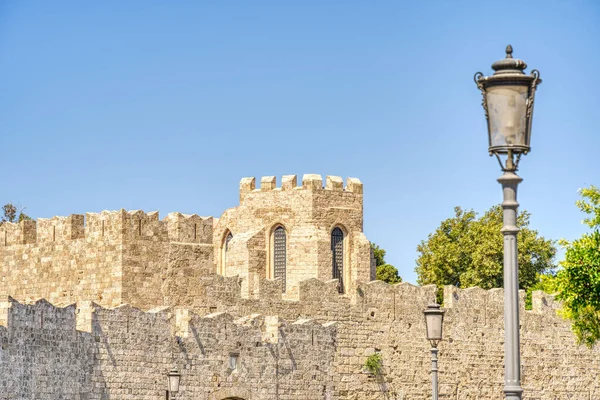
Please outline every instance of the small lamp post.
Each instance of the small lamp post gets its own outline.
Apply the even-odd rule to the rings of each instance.
[[[517,226],[517,186],[522,180],[516,173],[521,156],[529,152],[534,99],[537,86],[541,81],[538,70],[533,70],[529,76],[523,72],[527,65],[524,61],[513,58],[512,48],[509,44],[506,48],[506,58],[491,65],[495,72],[492,76],[485,76],[480,72],[475,74],[475,82],[483,95],[482,103],[487,121],[490,156],[495,155],[504,173],[498,180],[503,190],[503,225],[502,232],[504,236],[504,313],[505,335],[505,373],[504,392],[506,400],[521,400],[523,391],[520,381],[520,355],[518,291],[519,287],[517,249],[517,234],[520,230]]]
[[[168,381],[168,388],[166,392],[166,399],[168,400],[172,398],[176,395],[179,390],[180,381],[181,377],[181,374],[175,367],[170,370],[167,375]]]
[[[443,319],[445,311],[440,309],[440,304],[432,304],[427,306],[427,308],[424,312],[426,327],[427,338],[430,342],[431,346],[432,362],[432,367],[431,371],[432,375],[432,400],[438,400],[438,344],[443,338],[442,333]]]

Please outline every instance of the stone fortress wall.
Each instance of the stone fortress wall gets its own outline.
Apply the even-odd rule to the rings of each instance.
[[[185,242],[187,247],[193,247],[198,257],[206,261],[202,264],[203,271],[209,272],[212,268],[213,253],[212,238],[213,219],[174,213],[168,215],[163,221],[159,221],[157,212],[123,211],[92,213],[51,218],[34,221],[23,221],[17,224],[6,223],[0,226],[0,255],[2,279],[0,289],[0,295],[10,295],[17,299],[45,298],[54,303],[71,303],[80,300],[92,300],[107,306],[116,306],[126,302],[144,308],[163,305],[163,287],[170,254],[174,243]]]
[[[276,226],[283,226],[287,237],[287,262],[286,291],[290,297],[297,297],[298,282],[311,278],[332,279],[330,239],[332,230],[338,226],[344,233],[344,291],[353,294],[357,284],[374,278],[370,244],[363,232],[362,182],[350,177],[344,189],[341,177],[327,176],[325,188],[320,175],[306,174],[298,187],[296,176],[285,176],[281,188],[275,188],[275,177],[262,177],[260,189],[255,189],[255,178],[243,178],[240,184],[240,206],[227,210],[220,219],[172,213],[161,221],[157,212],[127,211],[92,213],[17,223],[6,223],[0,226],[1,295],[9,295],[18,300],[44,298],[56,304],[88,300],[109,307],[127,303],[145,310],[160,305],[184,304],[197,295],[195,290],[186,284],[210,273],[241,277],[245,297],[257,296],[258,278],[273,278],[271,234]],[[233,238],[226,247],[225,241],[229,232]]]
[[[182,373],[180,399],[399,399],[424,400],[430,398],[429,345],[424,337],[423,309],[435,298],[433,286],[418,287],[405,283],[392,285],[370,280],[373,272],[368,242],[362,233],[362,184],[351,179],[343,189],[339,178],[329,177],[323,187],[319,177],[307,175],[298,189],[294,177],[285,177],[279,189],[271,177],[263,178],[257,190],[253,179],[243,179],[240,186],[240,206],[226,211],[219,220],[173,213],[160,222],[157,213],[129,212],[105,212],[0,226],[1,293],[0,322],[0,399],[164,399],[167,371],[175,364]],[[444,288],[445,339],[440,345],[440,399],[502,399],[503,367],[503,290]],[[536,291],[532,310],[521,310],[524,399],[600,399],[600,351],[576,345],[568,323],[556,315],[557,303],[549,296]],[[280,279],[271,279],[269,257],[272,228],[282,224],[288,235],[288,284],[284,293]],[[338,225],[345,230],[345,254],[348,277],[345,293],[339,293],[337,280],[331,280],[331,230]],[[362,370],[367,356],[380,351],[384,362],[383,377],[373,377]],[[227,230],[232,232],[231,245],[223,255]],[[237,356],[236,368],[229,362]]]
[[[309,280],[301,283],[299,290],[300,300],[284,300],[277,281],[261,280],[261,295],[254,299],[242,298],[239,278],[214,275],[210,285],[210,314],[203,313],[202,308],[160,307],[144,312],[127,305],[106,309],[90,301],[58,308],[44,300],[23,304],[9,298],[0,306],[0,399],[163,399],[167,371],[176,364],[183,375],[178,399],[224,399],[234,396],[245,399],[428,399],[430,395],[429,346],[424,337],[423,309],[434,297],[434,286],[416,287],[406,283],[391,285],[376,281],[359,286],[356,301],[339,295],[334,281]],[[486,291],[476,288],[462,290],[447,286],[445,293],[445,339],[440,346],[440,399],[502,399],[503,353],[502,289]],[[535,292],[533,310],[521,310],[523,370],[523,384],[527,399],[573,399],[586,400],[600,398],[600,358],[597,351],[576,345],[568,324],[556,315],[556,304],[550,296]],[[367,356],[376,351],[381,352],[384,362],[383,379],[372,377],[362,369]],[[232,369],[228,359],[237,354],[237,367]],[[238,293],[225,293],[236,286]]]
[[[260,188],[256,188],[255,178],[243,178],[240,184],[240,206],[225,211],[216,224],[214,234],[217,271],[226,276],[239,275],[243,280],[243,289],[251,297],[258,289],[257,283],[259,278],[274,278],[273,257],[270,250],[273,246],[273,232],[276,227],[283,227],[287,237],[287,263],[286,286],[288,294],[293,295],[297,290],[299,282],[312,278],[327,280],[332,278],[331,239],[332,230],[338,227],[344,232],[345,238],[344,258],[345,271],[343,279],[345,292],[353,293],[358,282],[366,282],[374,279],[370,253],[370,244],[363,232],[363,184],[357,179],[349,177],[345,189],[341,177],[327,176],[325,186],[320,175],[308,174],[303,177],[301,186],[297,186],[296,175],[283,176],[281,187],[277,187],[275,176],[262,177]],[[224,243],[229,233],[233,234],[229,247],[231,253],[227,258],[223,255]],[[225,260],[229,261],[224,267]]]

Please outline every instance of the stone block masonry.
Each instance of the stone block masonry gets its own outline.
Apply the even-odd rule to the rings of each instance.
[[[25,301],[38,298],[45,298],[56,304],[66,304],[82,300],[89,300],[110,307],[129,302],[144,309],[164,304],[165,280],[169,279],[167,266],[174,263],[168,259],[173,247],[181,247],[180,242],[191,248],[208,247],[203,262],[194,273],[211,272],[213,268],[212,239],[213,217],[203,218],[196,215],[169,214],[163,221],[159,221],[157,212],[127,211],[118,211],[75,215],[30,221],[23,221],[17,224],[5,223],[0,226],[0,260],[1,276],[0,294]]]
[[[275,271],[273,249],[273,231],[280,226],[286,232],[286,290],[292,297],[296,294],[300,281],[312,278],[324,280],[332,279],[332,231],[336,228],[341,229],[344,237],[340,257],[343,268],[341,284],[345,293],[353,295],[358,284],[374,279],[374,271],[371,267],[370,243],[363,233],[363,186],[359,179],[348,177],[345,188],[341,177],[327,175],[324,186],[322,175],[306,174],[302,177],[301,186],[297,186],[298,179],[296,175],[283,176],[281,187],[277,187],[276,177],[268,176],[260,178],[260,188],[256,187],[256,177],[243,178],[240,183],[240,205],[225,211],[216,224],[214,231],[215,258],[218,272],[227,276],[239,275],[244,278],[243,294],[248,297],[256,296],[258,288],[257,283],[260,278],[275,278]],[[233,237],[232,242],[226,241],[230,233]]]
[[[375,278],[369,242],[363,232],[363,185],[357,178],[348,178],[345,188],[341,177],[327,176],[324,187],[321,175],[305,174],[299,187],[295,175],[284,176],[282,186],[278,189],[275,176],[262,177],[260,189],[255,188],[256,178],[243,178],[240,183],[240,205],[226,211],[219,219],[174,213],[169,214],[161,221],[157,212],[129,211],[107,211],[32,221],[24,221],[17,224],[5,223],[0,225],[0,265],[2,276],[0,294],[24,301],[43,297],[56,304],[88,300],[106,307],[113,307],[125,303],[146,310],[157,306],[186,304],[192,301],[189,283],[206,274],[216,272],[222,275],[242,277],[242,296],[250,298],[258,295],[260,279],[275,278],[273,231],[280,226],[285,232],[284,278],[286,294],[296,298],[299,282],[312,278],[328,280],[333,278],[332,230],[339,228],[343,231],[343,245],[337,250],[340,285],[345,294],[352,296],[358,284]]]
[[[296,175],[284,175],[279,188],[276,176],[261,177],[259,189],[254,178],[243,178],[240,183],[240,204],[217,218],[170,213],[161,221],[157,212],[110,211],[0,225],[0,400],[55,400],[164,399],[167,372],[176,365],[183,375],[177,399],[310,400],[424,400],[430,398],[429,345],[425,338],[423,310],[435,297],[435,286],[418,287],[405,283],[391,285],[374,280],[374,265],[369,242],[363,232],[363,185],[357,178],[325,177],[307,173],[299,184]],[[502,399],[503,369],[503,290],[444,288],[445,339],[440,345],[440,399],[455,400]],[[556,315],[558,305],[551,296],[535,292],[532,311],[521,310],[523,384],[526,400],[558,399],[581,400],[600,399],[600,349],[578,346],[567,322]],[[383,375],[375,378],[362,370],[367,357],[376,351],[383,356]],[[275,260],[275,229],[278,255]]]
[[[254,315],[239,319],[223,312],[200,316],[186,310],[163,307],[146,313],[126,305],[111,309],[105,309],[95,304],[70,305],[63,308],[55,307],[44,300],[25,305],[8,298],[3,308],[7,325],[0,327],[0,400],[28,399],[45,400],[68,399],[105,399],[138,400],[163,399],[166,386],[166,373],[174,364],[182,371],[180,398],[208,399],[219,392],[265,399],[321,398],[322,393],[334,393],[332,370],[336,337],[336,324],[322,325],[309,320],[287,322],[278,318]],[[75,330],[77,326],[86,327],[84,331]]]
[[[161,307],[144,312],[125,304],[108,310],[90,301],[58,308],[43,300],[24,305],[8,297],[0,306],[0,374],[2,378],[0,399],[161,399],[166,383],[166,372],[175,364],[182,373],[182,386],[179,398],[225,399],[224,395],[256,400],[287,399],[408,399],[421,400],[430,399],[429,345],[425,339],[423,309],[435,296],[435,286],[417,287],[406,283],[391,285],[377,281],[359,285],[356,301],[339,295],[334,281],[325,282],[314,279],[300,283],[299,300],[285,300],[276,281],[261,280],[261,296],[253,299],[243,298],[238,278],[213,275],[204,280],[207,301],[189,308]],[[502,399],[503,367],[502,290],[462,289],[445,287],[445,339],[440,346],[440,399]],[[534,292],[534,310],[521,310],[523,370],[523,383],[528,399],[571,399],[586,400],[599,398],[600,355],[597,348],[591,350],[577,345],[567,323],[555,314],[557,305],[550,295]],[[380,351],[384,364],[382,377],[374,377],[362,370],[366,357]]]

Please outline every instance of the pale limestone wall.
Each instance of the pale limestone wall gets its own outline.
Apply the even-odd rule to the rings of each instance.
[[[168,265],[165,271],[164,269],[160,276],[162,283],[161,288],[159,293],[164,297],[163,304],[167,305],[172,304],[180,306],[187,306],[194,305],[196,300],[200,300],[204,298],[205,287],[202,283],[202,278],[212,275],[213,259],[213,244],[195,244],[173,242],[169,244]]]
[[[116,306],[127,302],[146,309],[165,304],[166,280],[173,278],[173,267],[186,269],[186,276],[193,280],[202,271],[207,273],[212,270],[213,261],[212,248],[212,218],[202,218],[195,215],[170,214],[162,221],[158,220],[158,212],[126,211],[122,210],[117,212],[88,213],[84,216],[78,215],[33,221],[24,221],[18,224],[5,223],[0,225],[0,296],[10,295],[19,300],[45,298],[56,304],[66,304],[82,300],[91,300],[106,306]],[[181,264],[173,263],[169,269],[171,243],[194,247],[203,244],[211,244],[210,255],[206,249],[202,263],[194,262],[195,273]]]
[[[372,279],[371,262],[369,248],[370,244],[362,232],[363,226],[363,187],[358,179],[349,178],[345,189],[341,177],[327,176],[324,186],[320,175],[308,174],[303,177],[301,186],[297,186],[297,177],[293,175],[283,177],[281,187],[277,187],[276,177],[261,177],[261,188],[256,188],[256,178],[243,178],[240,183],[240,205],[225,212],[216,224],[214,234],[216,271],[226,276],[238,275],[244,278],[244,289],[247,297],[256,296],[258,278],[272,278],[272,232],[279,224],[285,228],[287,243],[287,265],[286,288],[289,295],[297,294],[299,282],[311,278],[332,279],[331,232],[336,226],[342,228],[345,233],[345,282],[346,292],[352,294],[357,284]],[[228,247],[227,256],[223,256],[225,240],[230,231],[234,236]]]
[[[121,266],[122,261],[121,234],[121,222],[115,213],[87,214],[87,224],[84,229],[84,220],[82,215],[72,215],[68,217],[56,217],[46,220],[40,219],[37,225],[34,221],[24,221],[18,224],[3,223],[0,227],[0,262],[1,274],[0,295],[10,295],[20,300],[43,297],[55,303],[70,303],[82,298],[95,300],[108,305],[116,305],[122,303]]]
[[[324,187],[320,175],[304,175],[302,186],[298,187],[296,175],[285,176],[280,188],[276,187],[275,177],[263,177],[260,189],[255,189],[254,178],[244,178],[240,184],[241,205],[226,211],[219,220],[171,212],[161,222],[157,212],[129,211],[124,210],[54,218],[0,225],[0,264],[1,270],[0,295],[10,295],[20,300],[44,298],[57,304],[85,300],[95,301],[105,306],[115,306],[126,303],[145,309],[161,305],[193,304],[195,281],[204,274],[217,271],[225,276],[240,276],[244,298],[256,298],[260,289],[259,279],[272,278],[272,231],[280,223],[287,230],[287,294],[289,298],[297,298],[299,282],[312,278],[327,280],[332,277],[331,231],[335,227],[341,227],[346,235],[344,242],[344,277],[346,293],[352,297],[356,285],[374,278],[369,242],[362,232],[362,185],[358,179],[349,178],[345,188],[341,177],[327,176]],[[227,259],[227,266],[223,271],[223,241],[228,230],[234,233]],[[195,255],[193,261],[186,258],[207,243],[213,245],[213,253],[203,246],[202,257]]]
[[[5,327],[0,327],[0,375],[4,385],[0,399],[50,399],[61,398],[104,399],[160,399],[165,383],[165,373],[175,363],[183,373],[181,398],[221,399],[226,395],[237,395],[244,399],[390,399],[421,400],[430,399],[430,357],[422,311],[434,297],[434,286],[416,287],[409,284],[390,285],[376,281],[360,286],[355,301],[337,294],[334,281],[324,282],[313,280],[300,283],[298,301],[283,300],[276,282],[263,281],[259,298],[242,299],[238,279],[213,275],[211,281],[204,281],[206,297],[216,304],[209,314],[202,312],[203,304],[196,308],[164,308],[143,312],[126,305],[110,310],[88,303],[58,309],[43,300],[29,306],[9,301],[0,308]],[[502,290],[460,289],[447,287],[445,293],[445,339],[440,345],[440,399],[502,399],[503,354],[502,341]],[[586,400],[600,398],[600,349],[589,349],[576,345],[568,323],[556,315],[557,305],[550,296],[537,292],[534,296],[534,310],[521,310],[524,399],[567,399]],[[384,377],[378,380],[361,370],[366,357],[376,351],[381,352],[384,362]],[[238,352],[241,365],[237,373],[227,369],[228,356]],[[237,284],[237,297],[230,297]]]
[[[183,371],[181,398],[221,400],[228,397],[258,400],[289,399],[382,399],[424,400],[430,398],[430,357],[422,311],[434,298],[434,286],[418,287],[405,283],[391,286],[374,280],[374,265],[369,243],[362,231],[362,183],[350,178],[344,188],[340,177],[327,177],[324,185],[319,175],[305,175],[301,188],[296,185],[296,176],[286,176],[278,189],[274,177],[264,177],[258,190],[254,178],[244,178],[240,184],[240,206],[226,211],[220,219],[172,213],[160,221],[157,212],[123,211],[60,217],[0,225],[0,294],[31,304],[21,304],[9,299],[0,303],[0,399],[164,399],[165,373],[175,364]],[[503,290],[445,288],[445,339],[440,346],[440,398],[457,400],[502,399],[503,359]],[[590,350],[576,344],[568,323],[556,315],[557,303],[549,296],[534,292],[533,311],[521,310],[524,400],[570,399],[577,400],[600,399],[600,348]],[[280,223],[288,232],[288,292],[282,295],[281,282],[269,279],[271,232]],[[340,296],[331,274],[330,232],[337,225],[347,233],[345,243],[347,295]],[[377,350],[384,359],[384,377],[378,380],[361,370],[367,357]],[[233,233],[224,274],[218,274],[222,257],[221,247],[228,228]],[[240,353],[241,367],[236,373],[226,368],[230,353]],[[77,306],[57,308],[44,300],[30,302],[43,296],[57,306],[77,302]]]
[[[126,303],[145,309],[161,305],[194,304],[194,283],[204,274],[216,271],[226,276],[240,276],[244,298],[254,298],[259,295],[260,279],[272,278],[272,231],[280,223],[287,231],[287,297],[297,299],[299,282],[312,278],[327,280],[332,277],[331,231],[336,227],[342,228],[346,235],[344,242],[344,278],[346,293],[351,296],[355,293],[356,284],[374,279],[370,244],[362,232],[363,220],[363,189],[359,179],[349,178],[345,188],[341,177],[327,176],[324,186],[321,176],[308,174],[303,177],[302,186],[298,187],[296,176],[285,176],[280,188],[276,187],[275,177],[263,177],[260,189],[255,189],[255,178],[244,178],[240,184],[241,205],[226,211],[219,220],[171,212],[161,222],[157,212],[129,211],[124,210],[54,218],[0,225],[0,262],[1,270],[0,295],[10,295],[20,300],[44,298],[57,304],[86,300],[95,301],[105,306],[115,306]],[[227,258],[227,267],[223,269],[223,242],[228,231],[234,232]],[[213,244],[212,255],[206,246],[197,246]],[[200,250],[203,256],[191,254]]]
[[[245,399],[297,399],[338,398],[334,393],[332,367],[335,348],[336,324],[322,325],[309,320],[286,322],[278,318],[255,315],[239,318],[221,313],[199,316],[185,310],[159,309],[144,313],[127,305],[112,309],[104,309],[91,303],[79,308],[72,306],[57,308],[42,300],[29,305],[9,301],[10,306],[5,308],[8,324],[0,327],[0,400],[108,399],[129,400],[163,400],[166,386],[166,374],[175,364],[183,374],[178,399],[222,399],[226,396],[241,396]],[[237,370],[229,369],[230,354],[238,354]],[[84,332],[75,330],[76,326],[84,328]]]
[[[231,293],[241,286],[238,279],[215,276],[203,282],[210,288],[204,293],[206,297],[191,308],[201,314],[207,312],[228,312],[234,315],[247,315],[255,313],[279,316],[288,320],[310,318],[320,322],[337,321],[337,346],[334,363],[336,395],[344,399],[379,399],[383,390],[392,398],[426,400],[430,392],[430,361],[429,344],[425,339],[423,309],[435,299],[435,286],[418,287],[405,283],[390,285],[377,281],[361,285],[354,299],[338,295],[335,281],[324,282],[314,279],[299,283],[299,301],[283,299],[277,282],[263,280],[259,284],[259,296],[252,299]],[[447,286],[445,296],[445,339],[440,346],[440,399],[502,399],[503,371],[503,289],[484,290],[477,288],[462,290]],[[550,296],[537,291],[534,295],[534,310],[521,310],[523,369],[523,386],[526,391],[526,399],[575,399],[586,400],[600,398],[600,348],[591,350],[576,344],[568,322],[556,315],[557,304]],[[385,380],[384,384],[361,371],[366,358],[376,350],[381,352],[384,360]]]

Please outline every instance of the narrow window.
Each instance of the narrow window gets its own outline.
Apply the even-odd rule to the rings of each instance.
[[[139,220],[138,221],[138,235],[141,236],[142,234],[142,223],[141,219]]]
[[[233,237],[232,233],[230,232],[229,231],[224,242],[223,248],[222,251],[222,264],[221,271],[222,275],[226,275],[227,257],[229,243]]]
[[[273,237],[273,266],[274,278],[281,278],[282,282],[282,292],[285,292],[286,288],[286,232],[283,226],[279,226],[274,230]]]
[[[343,244],[344,236],[343,232],[340,228],[336,227],[331,234],[332,265],[332,275],[333,279],[338,279],[339,283],[338,288],[339,293],[344,293],[344,270],[343,261],[344,263]]]

